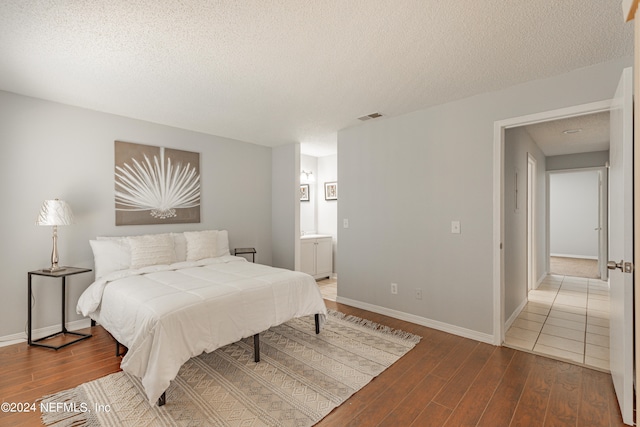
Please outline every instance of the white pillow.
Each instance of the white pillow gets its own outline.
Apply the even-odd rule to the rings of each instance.
[[[174,241],[170,234],[157,234],[153,235],[132,236],[127,238],[131,251],[131,268],[136,269],[151,265],[166,265],[174,263],[176,259],[174,248]]]
[[[124,245],[119,241],[115,239],[111,240],[90,240],[90,244],[94,255],[94,262],[95,276],[96,280],[112,272],[130,268],[130,251],[128,245]]]
[[[219,230],[217,236],[217,256],[225,256],[230,255],[228,236],[228,230]]]
[[[213,258],[217,256],[218,250],[218,246],[217,241],[218,231],[214,230],[204,230],[206,231],[184,232],[187,245],[186,260],[189,261],[195,261],[207,258]]]
[[[187,257],[187,244],[186,239],[183,233],[171,233],[174,243],[174,249],[176,258],[176,262],[186,261]]]

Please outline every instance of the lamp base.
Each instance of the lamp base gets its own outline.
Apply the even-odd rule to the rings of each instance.
[[[51,266],[51,267],[42,269],[43,272],[54,273],[66,270],[66,267]]]

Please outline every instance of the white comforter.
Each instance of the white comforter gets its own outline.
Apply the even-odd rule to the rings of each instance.
[[[90,285],[79,299],[77,311],[96,320],[129,350],[120,365],[124,371],[141,378],[150,403],[154,404],[176,376],[182,364],[190,358],[264,331],[273,326],[281,324],[293,318],[320,313],[320,325],[325,321],[327,311],[317,285],[310,275],[251,263],[240,257],[224,256],[193,262],[186,262],[111,273]]]

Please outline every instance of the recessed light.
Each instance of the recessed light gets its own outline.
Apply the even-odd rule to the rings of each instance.
[[[568,129],[563,131],[562,133],[565,134],[572,134],[582,132],[582,129],[580,128],[576,129]]]

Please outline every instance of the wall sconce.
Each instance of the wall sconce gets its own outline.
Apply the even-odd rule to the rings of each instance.
[[[308,171],[302,170],[300,175],[300,179],[301,181],[314,182],[315,180],[313,176],[313,172],[312,171]]]

